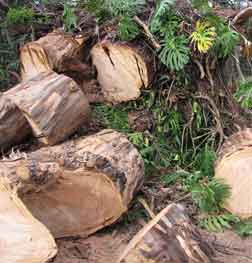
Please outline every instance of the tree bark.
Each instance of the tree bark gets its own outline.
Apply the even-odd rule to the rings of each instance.
[[[10,147],[20,143],[24,141],[28,136],[32,134],[31,128],[30,127],[24,116],[20,110],[18,108],[10,99],[3,95],[1,95],[0,100],[0,151],[3,152]]]
[[[116,263],[162,263],[166,262],[177,263],[184,263],[188,262],[195,263],[205,263],[212,262],[210,256],[213,252],[207,243],[202,240],[199,233],[191,223],[182,206],[173,203],[163,210],[152,220],[134,237]]]
[[[54,70],[58,72],[64,72],[68,70],[77,70],[82,64],[80,60],[82,56],[81,51],[85,41],[85,39],[71,36],[71,35],[56,31],[55,31],[37,40],[38,41],[31,42],[23,46],[20,51],[21,73],[22,80],[26,80],[34,77],[40,73],[45,72],[49,70]]]
[[[10,263],[46,263],[56,255],[57,249],[54,239],[46,227],[34,218],[16,195],[7,191],[3,184],[0,183],[0,245],[1,249],[0,250],[1,262]]]
[[[52,145],[61,142],[78,129],[82,125],[88,122],[90,110],[88,101],[85,96],[74,81],[70,78],[63,75],[59,75],[53,72],[48,72],[46,73],[41,73],[36,77],[20,84],[15,87],[6,94],[10,100],[14,102],[26,118],[33,131],[33,134],[44,144]]]
[[[18,155],[14,160],[0,161],[0,175],[1,183],[11,192],[19,197],[31,213],[39,220],[48,227],[48,228],[56,238],[78,235],[88,235],[116,221],[127,209],[136,191],[138,190],[142,183],[144,172],[144,166],[142,158],[138,152],[125,136],[117,132],[110,130],[105,130],[97,134],[52,147],[46,147],[26,155]]]
[[[128,45],[120,43],[112,43],[107,41],[96,44],[91,51],[92,61],[97,70],[97,78],[102,90],[102,95],[107,102],[115,104],[136,99],[140,96],[140,89],[143,87],[148,87],[151,80],[150,65],[147,61],[147,55],[145,55],[136,48],[131,47]]]
[[[248,218],[252,216],[252,199],[251,195],[252,177],[252,129],[249,128],[238,132],[229,137],[223,145],[218,158],[215,165],[215,177],[220,179],[230,186],[231,190],[231,196],[225,201],[224,207],[229,211],[238,216],[242,218]]]

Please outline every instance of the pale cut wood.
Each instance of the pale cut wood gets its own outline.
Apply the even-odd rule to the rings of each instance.
[[[34,77],[40,73],[45,72],[49,70],[54,70],[58,72],[62,72],[66,71],[70,69],[72,64],[74,65],[80,63],[81,55],[81,51],[85,41],[85,38],[81,37],[73,37],[72,35],[57,31],[45,35],[47,36],[38,39],[37,41],[31,42],[23,46],[20,51],[21,73],[22,80],[26,80]]]
[[[57,249],[54,239],[48,229],[33,217],[17,196],[15,192],[10,193],[3,185],[0,177],[0,254],[1,262],[6,263],[46,263],[56,255]]]
[[[212,262],[211,257],[215,254],[207,243],[203,241],[198,231],[191,223],[182,206],[177,204],[171,204],[163,210],[141,229],[132,240],[121,255],[116,263],[184,263],[188,262],[193,263],[208,263]]]
[[[252,129],[245,129],[231,136],[224,144],[221,151],[218,159],[215,166],[215,177],[221,179],[231,187],[231,197],[226,200],[224,207],[229,211],[238,216],[242,218],[248,218],[252,216],[252,197],[251,193],[252,181]]]
[[[140,95],[140,89],[143,87],[147,87],[150,81],[150,78],[148,70],[148,66],[146,62],[144,57],[138,53],[136,49],[124,44],[107,42],[105,41],[94,46],[91,51],[92,59],[93,63],[97,70],[97,78],[102,90],[102,94],[105,100],[106,101],[115,104],[126,101],[137,99]]]
[[[44,224],[45,224],[55,237],[62,237],[78,235],[88,235],[116,221],[127,209],[135,193],[141,186],[144,174],[144,166],[143,161],[139,153],[123,134],[110,130],[105,130],[97,134],[65,143],[54,147],[46,147],[26,155],[18,155],[16,159],[4,161],[0,162],[0,175],[4,186],[8,188],[10,192],[17,192],[19,197],[34,216]]]
[[[53,145],[62,141],[77,130],[82,125],[88,122],[90,110],[88,101],[83,93],[75,82],[70,78],[64,75],[59,75],[53,72],[48,72],[44,73],[41,73],[34,78],[23,82],[12,89],[7,94],[9,99],[13,101],[22,112],[29,123],[33,131],[33,134],[44,144]]]
[[[28,136],[32,134],[32,132],[29,125],[27,121],[22,113],[14,103],[3,94],[3,95],[0,96],[0,152],[3,152],[2,153],[9,148],[24,141]]]

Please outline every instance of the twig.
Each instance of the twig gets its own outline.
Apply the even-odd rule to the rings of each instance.
[[[199,61],[200,60],[194,59],[191,60],[198,66],[200,73],[200,78],[203,79],[204,79],[205,75],[205,72],[203,67]]]
[[[212,76],[212,75],[209,68],[209,56],[207,56],[206,59],[206,70],[207,76],[211,86],[212,88],[214,86],[214,82]]]
[[[142,27],[147,37],[148,37],[152,44],[156,49],[160,49],[161,47],[161,45],[157,42],[155,38],[149,30],[148,26],[141,20],[140,19],[137,15],[136,17],[135,15],[134,20],[138,25]]]
[[[243,18],[243,16],[247,15],[248,12],[249,16],[252,16],[252,7],[248,7],[242,10],[236,15],[232,21],[232,25],[236,25],[237,22],[242,18]]]

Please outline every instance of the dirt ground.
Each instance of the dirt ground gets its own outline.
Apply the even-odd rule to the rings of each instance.
[[[113,231],[103,231],[88,238],[64,239],[58,240],[57,242],[59,249],[58,256],[54,259],[53,263],[116,263],[116,260],[127,244],[141,226],[132,225],[127,227],[116,226]],[[203,232],[207,239],[216,244],[217,252],[217,261],[214,262],[225,263],[245,263],[252,262],[252,238],[246,239],[242,239],[234,233],[230,231],[216,235]]]

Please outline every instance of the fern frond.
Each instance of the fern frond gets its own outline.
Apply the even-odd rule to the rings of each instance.
[[[232,229],[232,224],[234,224],[240,222],[239,218],[231,214],[222,214],[220,215],[210,215],[200,220],[200,223],[199,223],[201,227],[207,229],[208,231],[215,232],[222,232],[226,229]]]
[[[248,108],[248,109],[252,108],[252,82],[243,82],[245,83],[241,83],[237,91],[236,90],[235,96],[236,100],[240,103],[243,108]]]
[[[123,40],[128,41],[136,38],[140,31],[137,25],[132,19],[133,18],[127,17],[123,17],[120,21],[118,27],[119,37]]]
[[[202,184],[197,184],[191,188],[191,192],[192,198],[194,201],[198,206],[201,211],[207,213],[218,212],[222,206],[225,200],[229,197],[231,193],[230,191],[230,187],[221,180],[217,179],[213,179],[208,184],[204,183]]]

